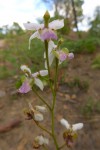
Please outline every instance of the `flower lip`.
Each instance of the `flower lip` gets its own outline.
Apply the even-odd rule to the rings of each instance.
[[[31,89],[31,87],[27,80],[24,82],[23,83],[21,87],[20,87],[18,91],[20,93],[24,93],[22,94],[28,93]]]
[[[56,34],[53,30],[46,28],[45,29],[41,31],[40,36],[42,40],[46,40],[55,39],[56,40],[57,39],[57,35]]]

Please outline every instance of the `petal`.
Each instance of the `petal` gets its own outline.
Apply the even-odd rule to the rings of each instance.
[[[42,30],[40,34],[41,40],[46,40],[55,39],[56,40],[57,39],[57,35],[56,34],[53,30],[45,28],[46,29]]]
[[[40,113],[34,112],[34,120],[39,122],[43,121],[44,118],[42,114]]]
[[[25,23],[23,24],[26,29],[29,30],[34,30],[35,31],[40,29],[44,27],[44,25],[42,24],[30,23]]]
[[[44,106],[37,106],[39,105],[35,106],[36,110],[42,113],[43,113],[47,112],[47,108]]]
[[[64,27],[64,19],[60,20],[55,20],[50,23],[49,24],[49,28],[52,29],[56,30],[61,28]]]
[[[32,112],[36,112],[35,111],[31,103],[29,103],[29,107]]]
[[[36,77],[39,75],[39,72],[35,72],[37,73],[33,73],[32,76],[33,77],[35,78]]]
[[[50,54],[52,50],[56,48],[57,46],[57,44],[56,46],[52,40],[50,40],[48,44],[48,53]]]
[[[45,67],[47,70],[47,61],[45,59]]]
[[[61,118],[60,123],[68,129],[70,129],[70,125],[67,120],[63,119],[62,120]]]
[[[79,123],[72,125],[72,130],[74,131],[81,130],[79,129],[83,128],[83,123]]]
[[[35,38],[36,38],[40,39],[40,35],[38,31],[37,30],[34,34],[33,33],[29,39],[29,50],[30,48],[31,40]]]
[[[25,65],[21,65],[20,69],[24,72],[27,73],[31,74],[31,72],[30,68],[29,68]]]
[[[29,83],[27,82],[29,81],[25,81],[25,83],[24,81],[21,87],[20,87],[18,91],[20,93],[24,93],[22,94],[27,93],[31,90],[31,87]]]
[[[42,81],[40,79],[36,78],[33,79],[35,79],[34,82],[43,92],[43,90],[44,87]]]
[[[45,76],[48,75],[48,70],[43,70],[39,71],[39,72],[41,76]]]
[[[51,66],[52,63],[55,57],[52,52],[50,55],[49,53],[49,65]]]

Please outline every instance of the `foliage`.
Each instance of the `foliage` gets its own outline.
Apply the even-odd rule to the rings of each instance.
[[[89,22],[90,27],[91,26],[89,31],[90,35],[98,37],[100,37],[100,6],[97,6],[95,10],[94,17],[94,19],[93,20]]]
[[[69,50],[70,48],[70,50],[75,52],[76,53],[92,53],[97,50],[96,49],[99,45],[100,47],[100,42],[99,38],[93,37],[88,37],[84,39],[81,39],[74,41],[66,39],[64,42],[64,46],[68,47]]]
[[[0,28],[0,37],[1,39],[4,38],[8,38],[6,37],[10,38],[13,38],[14,36],[23,34],[25,32],[23,30],[17,22],[13,22],[13,25],[11,26],[5,25]]]
[[[87,101],[83,107],[82,106],[81,112],[84,116],[88,117],[92,117],[90,116],[92,115],[96,112],[100,113],[100,103],[99,99],[98,101],[93,99],[92,97],[89,97]]]
[[[92,65],[92,68],[96,69],[100,69],[100,54],[98,55],[94,58]]]
[[[71,82],[70,80],[67,84],[70,88],[76,88],[77,87],[82,90],[86,92],[87,91],[89,87],[89,83],[87,81],[83,81],[79,78],[78,77],[74,78]]]
[[[83,17],[83,13],[82,6],[84,2],[84,0],[74,0],[73,2],[71,1],[73,0],[50,0],[52,1],[46,0],[42,0],[47,6],[48,4],[54,6],[55,6],[55,15],[54,15],[55,17],[58,16],[62,15],[63,17],[69,20],[70,24],[70,25],[72,28],[75,27],[75,22],[78,22],[82,21]],[[74,2],[75,7],[74,5],[75,8],[74,9],[75,11],[73,12],[73,3]],[[76,17],[75,19],[75,15],[76,15]],[[77,21],[75,20],[76,19],[77,19]],[[73,14],[75,13],[77,14]]]

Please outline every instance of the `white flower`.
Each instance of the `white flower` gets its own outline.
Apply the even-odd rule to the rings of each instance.
[[[39,105],[35,106],[35,109],[40,112],[43,113],[47,112],[47,110],[46,106],[37,106]]]
[[[45,28],[44,24],[29,23],[24,23],[24,25],[27,30],[32,30],[36,32],[32,34],[29,40],[29,49],[30,47],[30,43],[33,38],[37,38],[43,40],[57,39],[57,36],[54,30],[57,30],[63,27],[64,25],[64,20],[63,19],[61,20],[55,20],[49,23],[48,28]]]
[[[83,123],[81,123],[73,124],[72,126],[69,124],[67,120],[63,119],[62,120],[61,118],[60,123],[64,126],[69,130],[75,131],[79,130],[83,128]]]
[[[35,139],[36,142],[40,145],[44,145],[44,144],[48,145],[49,144],[49,140],[43,136],[41,134],[39,137],[38,135]]]
[[[30,68],[29,68],[25,65],[23,65],[20,67],[21,69],[26,75],[28,77],[28,76],[32,78],[30,79],[34,78],[34,84],[36,85],[43,91],[44,86],[43,83],[39,78],[39,76],[47,76],[48,74],[48,70],[41,70],[38,72],[32,74]],[[32,79],[31,81],[29,78],[27,78],[27,83],[25,80],[22,85],[19,89],[19,92],[22,93],[27,93],[31,90],[32,86],[31,83]]]
[[[66,127],[67,130],[63,133],[63,137],[67,146],[69,147],[73,147],[72,146],[74,142],[74,141],[77,137],[78,136],[76,131],[82,129],[83,127],[83,123],[79,123],[71,125],[68,123],[68,121],[63,118],[63,119],[60,120],[60,123],[65,127]]]

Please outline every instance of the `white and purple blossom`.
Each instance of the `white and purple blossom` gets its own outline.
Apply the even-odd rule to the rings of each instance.
[[[83,128],[83,123],[80,123],[74,124],[71,126],[68,122],[67,120],[63,119],[61,119],[60,122],[62,125],[66,127],[66,129],[70,130],[75,131],[79,130]]]
[[[30,68],[29,69],[26,65],[22,65],[21,68],[21,70],[26,74],[24,75],[28,75],[27,76],[21,86],[18,91],[20,93],[24,93],[22,94],[27,93],[32,89],[33,84],[37,85],[42,91],[44,87],[44,85],[41,79],[39,79],[39,76],[43,76],[41,77],[48,75],[48,70],[41,70],[38,72],[32,74]]]
[[[57,48],[57,44],[56,46],[52,40],[51,39],[48,43],[48,53],[49,65],[51,66],[52,63],[55,57],[58,58],[59,62],[60,65],[63,61],[64,61],[68,59],[69,59],[69,60],[74,58],[74,54],[73,53],[69,53],[68,49],[66,48],[61,49]],[[46,54],[44,52],[45,65],[46,70],[47,68],[47,63],[46,58]]]
[[[67,120],[63,119],[61,119],[60,122],[67,130],[63,133],[63,137],[65,141],[67,146],[69,147],[73,147],[72,146],[74,142],[74,139],[77,138],[77,132],[75,131],[82,129],[83,127],[83,123],[79,123],[71,125],[69,124]]]
[[[57,20],[53,21],[48,24],[48,28],[46,28],[44,24],[29,23],[24,23],[24,27],[28,30],[32,30],[36,32],[34,33],[33,33],[29,39],[29,49],[30,47],[30,43],[32,39],[37,38],[43,40],[41,41],[47,40],[51,40],[52,39],[56,40],[57,39],[57,35],[55,31],[63,27],[64,25],[64,20],[63,19],[61,20]]]

